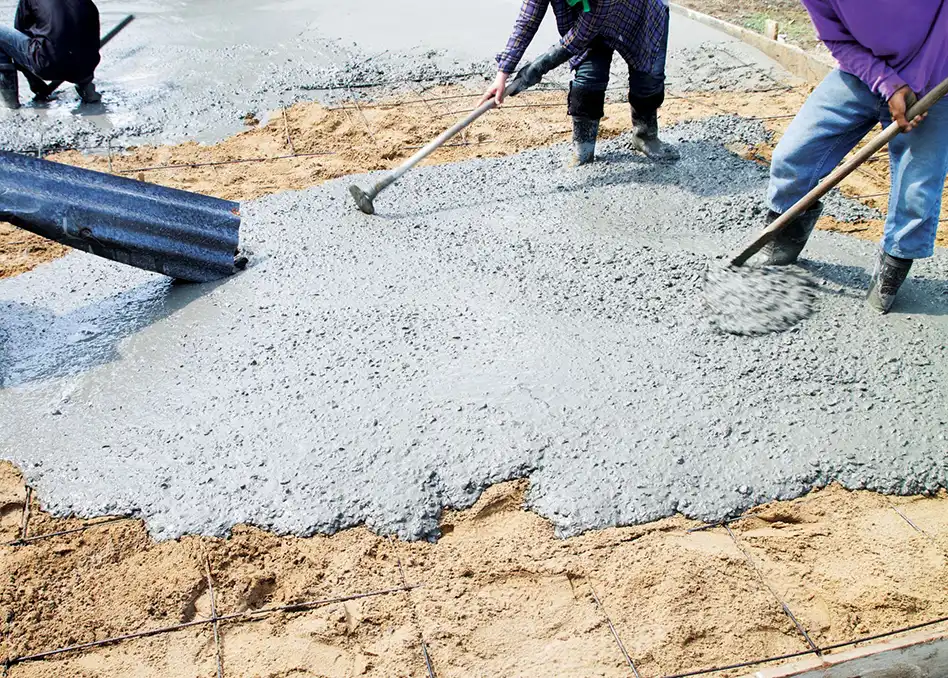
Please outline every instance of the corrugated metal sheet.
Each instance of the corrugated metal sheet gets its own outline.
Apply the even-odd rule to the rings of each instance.
[[[232,202],[6,152],[0,152],[0,219],[66,245],[115,261],[183,280],[202,283],[234,274],[240,227],[239,204]]]

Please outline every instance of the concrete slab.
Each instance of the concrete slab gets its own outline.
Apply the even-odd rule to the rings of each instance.
[[[605,145],[605,161],[577,171],[563,170],[564,148],[533,151],[511,158],[421,169],[377,200],[378,218],[355,212],[343,181],[246,205],[244,241],[257,254],[249,271],[217,287],[177,287],[159,278],[77,254],[1,284],[0,455],[19,464],[50,509],[58,513],[139,513],[159,538],[190,532],[217,534],[242,521],[293,534],[335,530],[364,522],[376,530],[412,538],[435,536],[441,508],[469,506],[489,483],[529,476],[529,505],[554,522],[560,535],[659,518],[677,511],[710,521],[769,500],[790,498],[830,482],[894,493],[926,492],[946,485],[948,430],[948,253],[920,264],[893,316],[870,315],[861,300],[874,245],[820,231],[807,252],[807,268],[822,281],[818,313],[791,333],[749,339],[715,334],[704,321],[700,295],[705,265],[759,227],[766,171],[725,151],[722,143],[748,130],[714,121],[680,127],[682,162],[658,168],[626,150],[621,139]]]

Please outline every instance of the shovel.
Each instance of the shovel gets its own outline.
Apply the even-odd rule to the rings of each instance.
[[[398,168],[386,176],[367,191],[362,190],[359,186],[355,185],[350,186],[349,191],[361,211],[366,214],[371,215],[375,214],[374,200],[381,192],[396,182],[403,176],[448,141],[489,111],[497,107],[496,101],[493,98],[482,104],[464,118],[424,147]],[[522,91],[522,84],[516,78],[506,86],[505,93],[508,97],[515,96]]]
[[[752,243],[730,258],[729,265],[733,267],[740,267],[772,240],[791,222],[807,210],[876,153],[882,149],[902,131],[897,122],[892,122],[887,128],[873,139],[851,159],[837,169],[761,232]],[[907,114],[907,119],[912,120],[925,113],[948,93],[948,80],[946,80],[911,107]]]

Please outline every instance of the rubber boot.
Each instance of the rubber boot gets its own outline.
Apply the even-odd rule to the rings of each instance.
[[[7,109],[17,109],[20,107],[18,89],[18,74],[15,65],[11,62],[0,63],[0,100]]]
[[[660,140],[658,130],[658,111],[664,100],[664,91],[652,96],[641,98],[637,97],[630,91],[629,97],[632,119],[632,147],[654,161],[672,163],[680,160],[680,154],[675,147]]]
[[[763,264],[773,266],[784,266],[796,263],[814,229],[816,224],[822,213],[823,205],[818,203],[792,221],[771,241],[763,247],[762,252],[766,259]],[[768,226],[781,215],[773,211],[769,211],[767,219]]]
[[[568,98],[568,111],[573,121],[573,150],[568,165],[572,167],[588,164],[594,160],[596,144],[601,119],[604,115],[604,106],[607,92],[591,90],[571,83]]]
[[[75,88],[82,102],[86,104],[95,104],[101,102],[101,95],[96,90],[94,82],[90,81],[82,84],[76,84]]]
[[[906,279],[913,264],[913,260],[895,257],[881,249],[870,284],[867,295],[867,302],[872,308],[882,314],[887,314],[891,309],[901,286]]]
[[[573,154],[569,163],[569,167],[576,167],[593,162],[595,158],[595,152],[600,120],[577,116],[573,116]]]
[[[52,91],[46,81],[42,80],[26,69],[20,69],[27,81],[34,96],[34,101],[41,102],[46,102],[51,99]]]

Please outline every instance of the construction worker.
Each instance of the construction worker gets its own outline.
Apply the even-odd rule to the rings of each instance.
[[[0,69],[5,103],[14,108],[18,106],[15,69],[24,73],[36,98],[46,100],[51,92],[45,80],[73,82],[83,103],[96,103],[102,100],[94,85],[94,72],[100,60],[99,48],[100,30],[98,10],[92,0],[19,0],[14,29],[0,24]]]
[[[618,52],[629,66],[629,99],[632,115],[634,148],[653,160],[674,161],[680,157],[675,149],[659,140],[657,114],[665,95],[665,65],[668,39],[669,9],[663,0],[524,0],[506,49],[497,57],[498,74],[481,102],[495,98],[498,105],[503,103],[509,75],[513,72],[536,34],[551,3],[562,40],[529,66],[535,71],[533,79],[568,61],[575,72],[568,98],[568,110],[573,120],[573,165],[581,165],[593,161],[600,122],[604,114],[604,105],[614,51]]]
[[[939,101],[927,114],[910,121],[905,115],[920,95],[924,96],[948,76],[948,1],[936,0],[803,0],[818,34],[840,65],[815,89],[778,144],[773,157],[769,190],[770,222],[819,184],[875,125],[897,121],[904,132],[889,144],[891,184],[888,210],[881,247],[868,292],[868,304],[881,313],[888,313],[915,259],[932,257],[948,167],[948,100]],[[791,223],[765,251],[770,265],[787,265],[796,261],[813,230],[822,208],[819,204]]]

